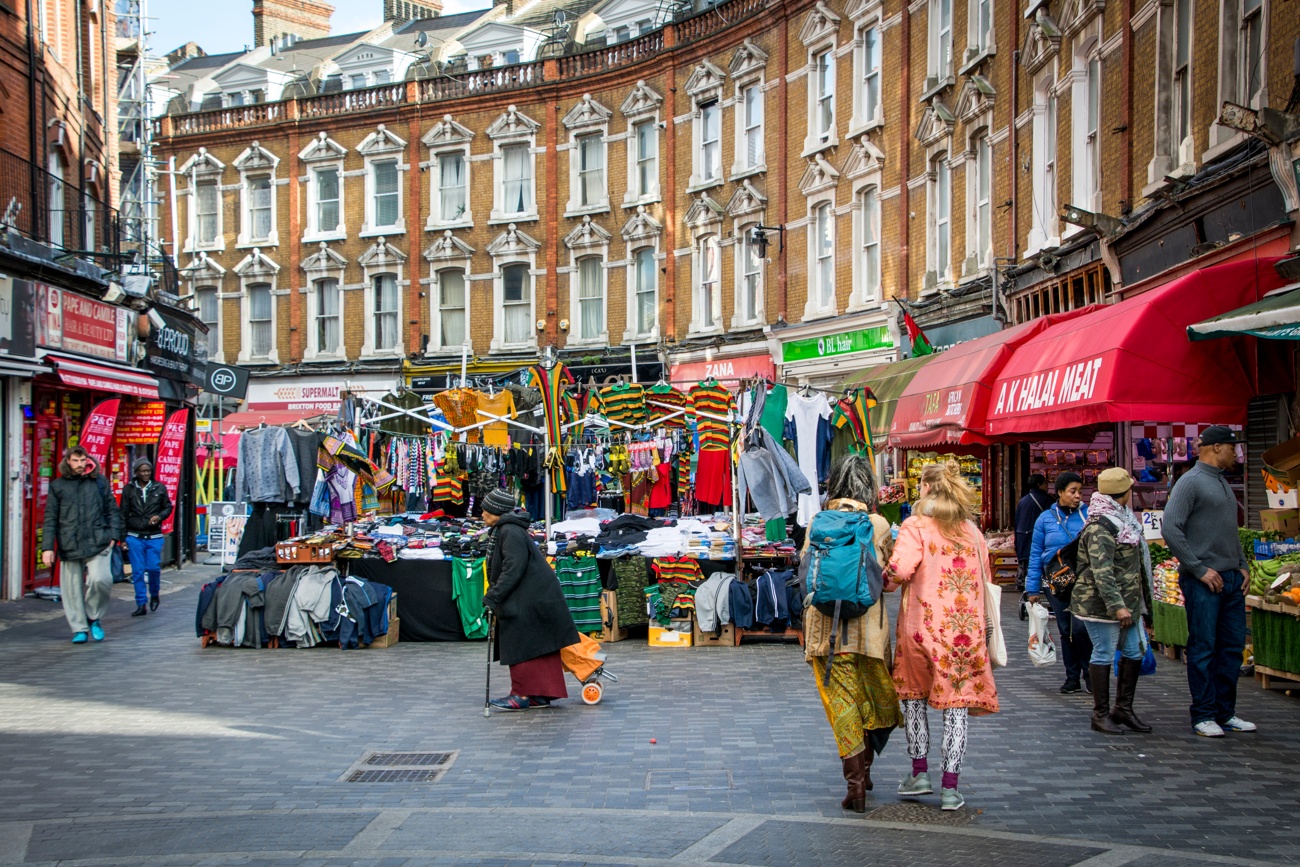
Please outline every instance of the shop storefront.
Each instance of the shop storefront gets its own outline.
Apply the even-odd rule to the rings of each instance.
[[[249,380],[246,401],[239,411],[226,415],[222,426],[229,430],[232,426],[265,424],[272,425],[290,424],[299,420],[334,416],[338,413],[341,401],[349,395],[380,397],[395,390],[403,377],[397,371],[381,374],[368,373],[355,374],[254,377]]]
[[[24,560],[23,529],[24,502],[31,496],[31,467],[24,459],[25,408],[30,408],[33,376],[48,369],[36,356],[35,329],[35,297],[33,283],[0,274],[0,471],[0,505],[4,516],[0,521],[0,598],[14,598],[21,595]]]
[[[896,360],[898,340],[886,322],[882,311],[878,311],[864,327],[846,327],[846,317],[784,329],[773,334],[775,345],[771,354],[778,360],[781,377],[791,383],[808,384],[816,388],[833,389],[853,374]]]

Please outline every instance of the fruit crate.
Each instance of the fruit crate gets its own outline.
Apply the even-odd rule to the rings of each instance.
[[[278,564],[320,564],[333,562],[338,551],[343,547],[342,543],[331,541],[325,542],[321,541],[313,542],[308,539],[292,539],[276,543],[276,558]]]

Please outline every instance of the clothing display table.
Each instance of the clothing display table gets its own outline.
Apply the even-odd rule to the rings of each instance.
[[[405,642],[444,641],[467,641],[452,593],[452,562],[448,560],[399,560],[392,562],[368,558],[340,561],[350,574],[390,586],[397,595],[397,613],[400,624],[400,641]]]

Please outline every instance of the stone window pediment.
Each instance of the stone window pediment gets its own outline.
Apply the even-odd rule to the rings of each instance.
[[[663,97],[643,80],[639,80],[634,89],[623,102],[620,107],[623,114],[630,120],[642,119],[653,114],[659,110],[663,102]]]
[[[809,162],[798,184],[800,190],[806,196],[832,188],[838,183],[840,173],[820,154],[816,154]]]
[[[299,158],[306,162],[331,160],[330,161],[342,159],[347,154],[347,149],[328,137],[327,133],[322,132],[305,148],[299,153]]]
[[[431,263],[462,260],[470,258],[475,251],[473,247],[455,236],[452,231],[446,230],[441,237],[434,241],[423,253],[424,258]]]
[[[612,238],[611,234],[600,226],[592,222],[589,215],[564,238],[565,245],[571,250],[592,248],[606,246]]]
[[[914,136],[923,146],[930,147],[952,134],[956,118],[939,99],[935,99],[930,102],[922,113]]]
[[[357,152],[368,156],[373,155],[399,152],[405,148],[406,142],[391,131],[384,124],[380,124],[375,131],[367,136],[357,147]]]
[[[589,93],[583,95],[582,99],[564,116],[563,121],[564,126],[571,131],[583,130],[605,126],[614,113],[595,99]]]
[[[1021,63],[1030,75],[1035,74],[1053,58],[1058,54],[1062,37],[1062,33],[1056,23],[1047,13],[1045,9],[1039,8],[1028,26],[1022,51]]]
[[[735,218],[747,215],[760,214],[766,209],[767,199],[750,181],[744,181],[739,185],[726,206],[726,213]]]
[[[444,115],[441,121],[434,125],[430,131],[422,138],[422,143],[429,148],[454,147],[461,147],[469,145],[475,134],[472,130],[454,121],[451,115]]]
[[[765,67],[769,56],[757,45],[747,38],[735,52],[729,65],[729,72],[734,81],[745,80],[761,73]]]
[[[841,18],[822,2],[818,2],[808,15],[800,31],[799,39],[805,46],[810,47],[824,39],[837,33]]]
[[[698,64],[686,83],[685,90],[691,97],[697,97],[715,91],[720,91],[725,82],[726,73],[707,59]]]
[[[226,273],[226,269],[214,260],[210,259],[204,251],[198,255],[191,263],[179,272],[183,279],[194,282],[203,281],[219,281]]]
[[[259,141],[253,141],[250,146],[241,153],[232,163],[239,171],[272,170],[278,166],[279,159],[260,145]]]
[[[695,228],[705,224],[720,222],[726,210],[707,194],[702,193],[692,204],[686,213],[684,219],[687,226]]]
[[[237,275],[245,279],[259,277],[274,277],[280,269],[279,265],[261,252],[260,248],[254,248],[240,263],[235,266],[234,270]]]
[[[212,174],[220,174],[226,165],[210,153],[204,147],[200,147],[199,151],[195,154],[180,167],[179,171],[186,174],[193,173],[197,175]]]
[[[851,178],[856,178],[872,172],[878,172],[883,169],[885,158],[884,152],[879,148],[866,136],[862,136],[859,140],[855,141],[843,165],[842,173]]]
[[[525,256],[538,250],[541,246],[540,242],[518,229],[516,225],[512,223],[488,245],[487,252],[493,257],[518,256]]]
[[[395,266],[405,262],[406,256],[394,246],[387,242],[386,238],[381,236],[358,258],[358,263],[366,268],[376,268],[386,266]]]
[[[1067,0],[1061,14],[1060,27],[1061,32],[1065,38],[1072,38],[1084,29],[1103,13],[1106,5],[1106,0]]]
[[[962,86],[957,99],[955,111],[956,117],[964,123],[968,123],[982,114],[992,110],[995,104],[996,92],[992,85],[984,76],[974,75],[967,79]]]
[[[310,275],[337,272],[345,268],[347,261],[341,254],[329,248],[328,243],[320,242],[318,252],[303,261],[301,266],[303,271]]]
[[[625,241],[630,243],[643,240],[649,240],[660,237],[663,231],[663,226],[649,214],[644,206],[638,206],[636,213],[625,223],[621,230],[621,235]]]
[[[526,138],[532,137],[540,127],[539,123],[521,112],[514,105],[510,105],[502,115],[488,127],[487,134],[491,139],[495,140]]]

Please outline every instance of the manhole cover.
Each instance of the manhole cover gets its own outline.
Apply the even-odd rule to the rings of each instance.
[[[647,772],[644,790],[704,791],[727,790],[735,788],[734,779],[731,772],[725,769],[715,770],[664,770]]]
[[[372,783],[435,783],[449,770],[458,754],[456,751],[430,752],[380,751],[372,750],[366,752],[339,778],[339,782]]]
[[[394,766],[413,767],[440,766],[449,763],[454,754],[450,752],[385,752],[372,754],[365,760],[365,764],[373,766]]]
[[[885,806],[867,813],[864,818],[871,820],[889,822],[951,826],[966,826],[974,820],[974,814],[969,808],[948,812],[941,811],[937,805],[912,802],[903,802]]]

